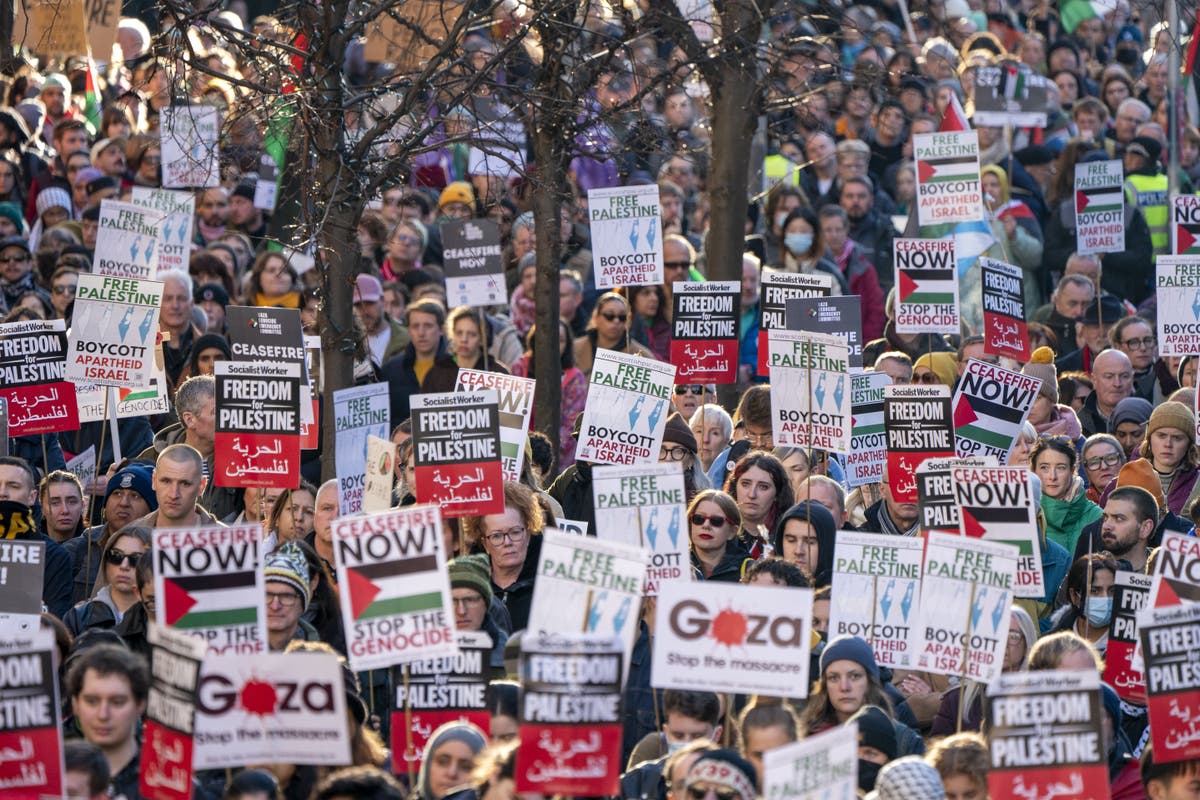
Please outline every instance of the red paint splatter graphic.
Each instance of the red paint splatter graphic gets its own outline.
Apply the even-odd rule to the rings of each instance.
[[[711,636],[719,643],[731,648],[735,646],[741,646],[744,642],[748,632],[747,620],[745,615],[731,609],[722,609],[713,619],[711,625]]]
[[[273,714],[276,708],[277,700],[275,688],[272,683],[251,679],[245,683],[240,696],[241,705],[248,713],[263,716]]]

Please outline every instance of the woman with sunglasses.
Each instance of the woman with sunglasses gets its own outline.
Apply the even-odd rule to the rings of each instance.
[[[132,526],[111,533],[101,545],[102,565],[92,598],[79,603],[66,614],[63,621],[75,638],[89,628],[111,629],[118,625],[129,610],[139,602],[136,568],[140,558],[149,551],[151,544],[151,531],[147,528]]]
[[[597,350],[603,348],[639,355],[649,358],[655,357],[648,348],[630,338],[628,334],[628,328],[630,317],[628,303],[622,295],[614,292],[607,292],[600,297],[593,311],[586,334],[575,340],[574,349],[576,365],[589,379]]]
[[[737,505],[729,495],[722,491],[710,489],[699,492],[692,500],[688,507],[689,532],[691,547],[691,561],[701,580],[736,583],[740,582],[746,569],[755,560],[742,549],[737,540],[737,534],[741,521]]]
[[[933,352],[921,355],[914,361],[912,380],[913,384],[932,385],[943,385],[953,388],[957,378],[957,363],[954,353],[944,352]]]

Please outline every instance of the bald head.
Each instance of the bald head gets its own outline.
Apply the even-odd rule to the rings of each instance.
[[[1110,349],[1102,352],[1094,358],[1091,374],[1098,411],[1106,418],[1111,415],[1113,409],[1119,401],[1131,396],[1133,387],[1133,368],[1130,360],[1126,354],[1116,349]]]

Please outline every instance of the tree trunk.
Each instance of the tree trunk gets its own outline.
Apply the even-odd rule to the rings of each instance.
[[[535,221],[536,279],[535,337],[533,373],[536,378],[534,413],[537,429],[549,438],[558,453],[561,409],[561,363],[559,353],[559,265],[562,256],[561,229],[561,209],[566,198],[565,175],[566,154],[559,130],[551,124],[542,124],[533,131],[533,147],[537,166],[533,199],[533,212]]]

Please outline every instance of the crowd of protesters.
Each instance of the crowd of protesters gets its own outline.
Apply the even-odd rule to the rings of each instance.
[[[838,454],[773,445],[769,379],[756,377],[761,276],[771,270],[830,276],[836,293],[861,296],[865,368],[887,373],[894,382],[955,386],[970,358],[1017,367],[1040,381],[1039,397],[1008,460],[1036,474],[1045,595],[1013,606],[1003,670],[1102,670],[1119,571],[1148,572],[1165,530],[1194,535],[1200,489],[1195,409],[1197,357],[1160,358],[1155,324],[1154,257],[1167,252],[1168,49],[1180,43],[1149,7],[1115,0],[1104,16],[1070,20],[1052,5],[996,0],[932,0],[912,3],[778,4],[762,28],[769,56],[763,193],[751,198],[741,276],[739,403],[722,408],[713,385],[677,385],[659,460],[680,463],[686,478],[693,579],[814,588],[813,682],[804,701],[650,689],[653,599],[646,599],[625,691],[622,798],[752,800],[761,793],[763,752],[854,720],[859,726],[859,789],[883,800],[987,797],[988,743],[981,734],[983,685],[924,672],[881,668],[867,642],[847,635],[827,641],[834,543],[840,529],[917,536],[918,506],[895,499],[887,480],[849,490]],[[294,34],[260,2],[235,0],[174,37],[206,71],[162,47],[158,19],[123,18],[95,97],[85,54],[28,62],[7,82],[0,118],[0,310],[5,320],[70,319],[79,276],[92,270],[101,200],[161,184],[160,110],[179,101],[214,105],[240,121],[222,134],[221,186],[195,191],[195,234],[187,269],[165,271],[160,325],[172,412],[118,420],[119,461],[100,421],[62,435],[13,438],[0,462],[0,501],[10,538],[47,541],[43,619],[60,649],[69,796],[136,799],[154,603],[151,530],[262,522],[270,650],[347,649],[335,582],[332,525],[339,512],[337,481],[321,482],[319,451],[305,451],[298,489],[230,489],[214,486],[214,362],[232,357],[224,317],[229,304],[299,309],[306,333],[320,333],[323,308],[316,269],[272,245],[271,214],[255,206],[255,181],[265,133],[242,82],[264,68],[231,43],[235,31],[289,44]],[[542,531],[558,518],[595,523],[591,466],[574,451],[592,366],[600,348],[669,361],[673,283],[706,280],[710,199],[711,141],[707,88],[676,43],[663,34],[641,38],[599,81],[589,101],[597,116],[592,155],[572,161],[573,202],[561,208],[563,253],[557,287],[538,283],[530,184],[521,178],[473,172],[466,142],[434,139],[407,181],[386,188],[357,222],[361,265],[354,284],[356,383],[387,382],[398,454],[396,505],[415,504],[409,399],[416,393],[452,391],[460,367],[533,377],[534,312],[540,297],[558,291],[562,403],[557,441],[531,433],[524,480],[504,484],[505,513],[447,522],[446,548],[457,628],[491,634],[490,730],[453,722],[434,732],[412,784],[395,762],[391,677],[344,670],[353,765],[345,770],[290,764],[196,775],[197,798],[514,798],[519,721],[515,658],[530,611]],[[983,253],[1020,267],[1035,351],[1028,365],[986,354],[977,324],[954,337],[896,332],[892,251],[916,202],[912,136],[937,130],[946,114],[972,110],[973,71],[1011,61],[1054,83],[1045,128],[977,128],[990,243]],[[585,208],[588,189],[657,183],[662,211],[665,283],[606,292],[597,288]],[[1155,763],[1146,710],[1104,687],[1105,743],[1113,800],[1178,800],[1198,796],[1200,761]],[[527,48],[503,48],[533,13],[520,2],[500,2],[490,25],[470,31],[461,47],[469,64],[487,64],[504,49],[495,95],[472,107],[436,108],[442,137],[488,124],[484,110],[524,120],[524,94],[540,67]],[[482,216],[501,230],[509,302],[484,309],[446,307],[440,224]],[[1125,251],[1100,258],[1075,253],[1074,165],[1119,158],[1125,167]],[[1200,134],[1181,108],[1181,191],[1200,181]],[[605,1],[589,4],[579,36],[602,37],[617,22]],[[64,464],[93,445],[99,449],[96,477],[84,485]],[[347,61],[350,80],[367,80],[373,69],[356,42]]]

